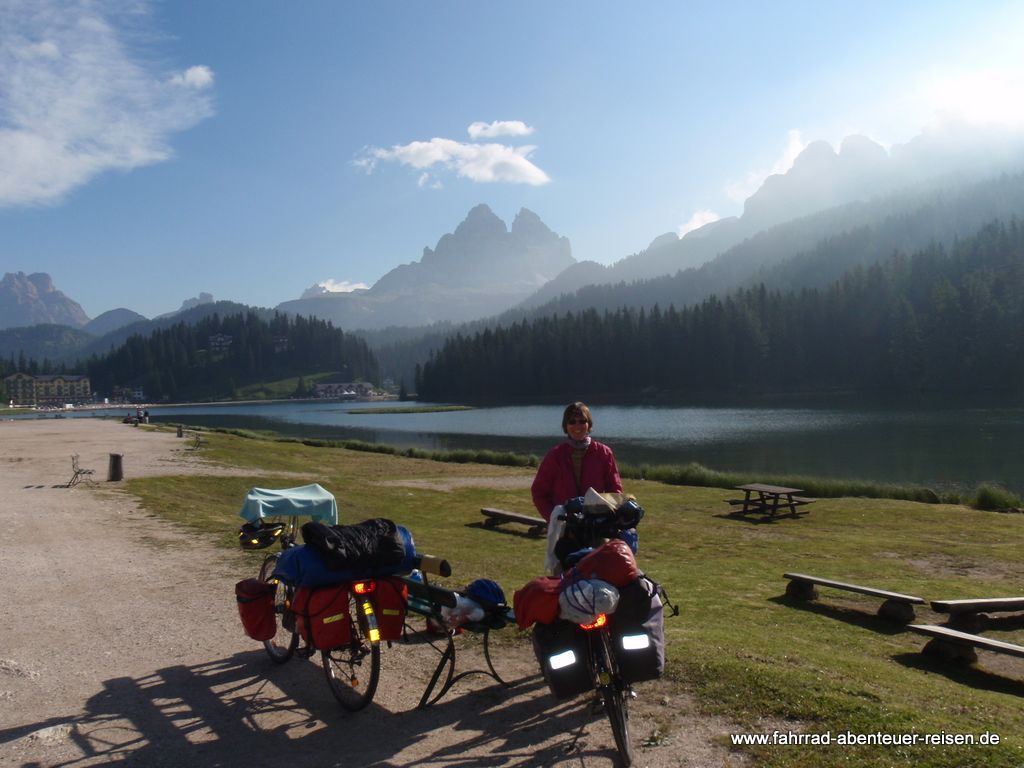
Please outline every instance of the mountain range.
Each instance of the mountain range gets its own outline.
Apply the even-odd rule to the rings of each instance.
[[[1024,212],[1024,151],[1010,140],[990,141],[992,154],[950,150],[950,137],[924,136],[888,151],[863,136],[850,136],[836,150],[822,141],[807,146],[787,173],[769,177],[746,202],[741,216],[716,221],[680,237],[670,232],[654,238],[648,248],[608,266],[574,259],[568,239],[555,233],[533,212],[522,208],[509,227],[484,204],[473,208],[455,230],[424,250],[420,259],[393,268],[370,288],[349,293],[318,293],[315,289],[273,308],[280,312],[317,316],[345,329],[363,331],[380,346],[411,336],[448,333],[454,325],[489,318],[491,323],[509,322],[532,315],[595,307],[684,304],[758,280],[781,285],[823,284],[853,266],[870,263],[897,249],[906,250],[970,234],[992,218],[1009,218]],[[18,354],[69,360],[92,351],[105,351],[128,336],[215,311],[250,308],[228,302],[215,302],[207,292],[184,302],[180,310],[150,321],[127,309],[115,309],[90,320],[75,301],[56,288],[47,274],[7,273],[0,282],[0,330],[0,355]]]

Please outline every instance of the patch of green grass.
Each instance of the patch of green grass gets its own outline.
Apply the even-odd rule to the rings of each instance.
[[[632,478],[625,484],[648,511],[640,528],[640,567],[665,586],[682,615],[666,619],[668,681],[675,691],[693,693],[701,710],[730,719],[738,732],[769,733],[776,728],[813,733],[999,733],[999,746],[831,747],[789,746],[747,748],[759,765],[798,768],[806,766],[1020,766],[1024,761],[1024,673],[1018,660],[983,654],[981,666],[954,670],[920,655],[925,639],[877,618],[878,599],[822,588],[820,600],[804,604],[784,598],[785,571],[796,571],[937,599],[1018,596],[1024,577],[1024,552],[1019,545],[1024,517],[972,510],[960,505],[887,499],[822,498],[800,517],[757,523],[728,516],[728,487],[676,485]],[[513,591],[542,572],[544,541],[483,527],[479,507],[492,506],[533,514],[527,487],[532,469],[434,460],[289,442],[254,440],[226,434],[209,434],[208,458],[252,470],[248,476],[143,478],[126,482],[147,509],[237,550],[238,508],[250,486],[283,487],[316,481],[336,494],[343,523],[382,515],[409,527],[421,552],[448,558],[454,569],[448,586],[459,587],[480,576],[498,580],[511,600]],[[1021,625],[1006,624],[986,634],[1009,642],[1024,643]],[[487,488],[465,480],[497,477],[520,479],[519,487]],[[919,607],[919,622],[941,623],[944,618]],[[254,574],[261,553],[247,553],[241,562]],[[399,483],[427,479],[450,492]],[[517,633],[502,633],[499,642],[526,642]],[[464,482],[444,486],[449,477]]]

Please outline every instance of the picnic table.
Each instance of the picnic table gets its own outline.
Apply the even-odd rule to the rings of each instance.
[[[745,494],[743,499],[731,499],[727,501],[742,514],[747,514],[752,512],[774,517],[782,510],[788,509],[791,515],[796,516],[798,506],[814,503],[815,499],[804,498],[797,495],[803,493],[802,489],[793,488],[757,483],[736,486],[736,490],[742,490]]]

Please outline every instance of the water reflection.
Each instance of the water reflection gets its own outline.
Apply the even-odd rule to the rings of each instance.
[[[1024,494],[1019,468],[1024,460],[1024,412],[1020,409],[929,410],[680,408],[600,406],[594,409],[596,437],[613,445],[620,462],[634,464],[681,464],[693,461],[716,469],[925,484],[936,489],[969,489],[984,481],[996,482]],[[360,413],[379,404],[290,403],[284,404],[151,408],[153,421],[182,421],[206,426],[274,431],[283,435],[342,440],[347,439],[436,450],[483,449],[542,455],[560,439],[561,406],[500,407],[437,413],[385,414]]]

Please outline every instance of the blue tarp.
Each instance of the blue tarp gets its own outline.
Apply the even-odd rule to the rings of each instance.
[[[349,570],[332,570],[327,567],[320,555],[314,548],[304,545],[298,545],[285,549],[279,557],[273,576],[293,586],[317,587],[331,585],[354,580],[409,573],[416,567],[416,553],[414,541],[410,531],[402,526],[396,526],[404,546],[404,556],[401,563],[393,566],[359,571]]]
[[[315,521],[334,526],[338,521],[337,504],[334,496],[320,485],[315,483],[299,487],[282,489],[251,488],[238,515],[249,522],[254,522],[263,518],[285,516],[310,516]]]

